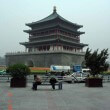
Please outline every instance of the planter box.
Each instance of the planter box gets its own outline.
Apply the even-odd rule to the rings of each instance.
[[[103,87],[103,83],[101,78],[87,78],[85,81],[85,86],[90,87]]]
[[[26,82],[27,84],[26,78],[12,78],[10,83],[10,87],[26,87]]]

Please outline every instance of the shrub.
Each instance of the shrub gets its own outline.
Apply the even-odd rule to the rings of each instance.
[[[22,78],[20,77],[25,77],[30,74],[30,70],[29,67],[23,64],[15,64],[10,66],[9,66],[6,71],[8,72],[6,73],[8,73],[13,77],[17,77]]]

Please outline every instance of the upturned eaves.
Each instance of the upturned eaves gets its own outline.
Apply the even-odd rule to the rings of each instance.
[[[56,12],[53,12],[52,14],[46,17],[45,18],[35,22],[25,24],[30,27],[32,27],[34,25],[45,22],[51,21],[58,18],[59,19],[70,24],[75,26],[79,28],[84,27],[81,25],[79,25],[75,23],[73,23],[65,19]]]

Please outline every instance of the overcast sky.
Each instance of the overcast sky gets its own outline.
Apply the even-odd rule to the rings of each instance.
[[[94,50],[96,49],[100,49],[101,50],[105,48],[110,48],[110,0],[0,0],[0,56],[2,56],[9,52],[24,51],[25,49],[21,44],[20,46],[19,42],[24,42],[28,41],[28,34],[24,33],[23,30],[25,30],[30,29],[24,24],[27,23],[34,22],[39,20],[49,15],[53,12],[53,6],[57,6],[57,13],[59,14],[66,19],[74,23],[78,24],[83,25],[83,28],[79,30],[85,32],[85,34],[80,36],[81,40],[81,43],[89,44],[89,47]],[[109,52],[110,54],[110,49]]]

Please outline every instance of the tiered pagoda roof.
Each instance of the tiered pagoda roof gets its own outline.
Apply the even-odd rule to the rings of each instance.
[[[68,30],[77,34],[78,35],[83,34],[86,32],[82,32],[78,31],[78,29],[83,27],[83,25],[79,25],[75,23],[73,23],[67,20],[61,16],[56,12],[56,9],[54,9],[53,13],[43,19],[40,20],[35,22],[25,24],[33,29],[28,30],[24,30],[24,32],[29,33],[30,33],[41,30],[46,29],[52,28],[55,27],[60,27],[64,29]],[[54,21],[57,23],[53,24],[50,23],[50,25],[44,26],[40,27],[42,26],[39,26],[39,25],[51,22]],[[65,26],[63,23],[64,23],[68,24],[67,25],[65,28]],[[32,27],[37,27],[35,28]],[[61,22],[62,22],[63,22],[62,24]],[[73,30],[74,29],[76,30]]]
[[[75,23],[73,23],[67,20],[61,16],[56,12],[56,9],[54,9],[53,13],[43,19],[40,20],[35,22],[25,24],[30,27],[32,27],[34,25],[41,23],[48,22],[53,20],[58,19],[65,22],[70,24],[71,25],[76,26],[74,27],[80,28],[84,26],[80,25],[79,25]]]
[[[83,47],[88,45],[86,44],[80,43],[80,37],[78,40],[78,36],[80,36],[80,35],[85,33],[86,32],[81,32],[77,30],[83,27],[82,25],[79,25],[75,23],[73,23],[65,19],[57,13],[55,6],[53,12],[53,13],[43,19],[40,20],[35,22],[25,24],[31,28],[30,30],[24,30],[24,32],[29,33],[30,36],[29,37],[30,39],[34,39],[33,38],[37,40],[29,40],[29,42],[25,42],[19,43],[27,47],[31,47],[35,45],[37,46],[38,45],[42,45],[42,43],[47,45],[49,43],[51,45],[55,43],[56,42],[66,45],[66,44],[69,45],[83,48]],[[52,29],[60,30],[62,31],[63,29],[64,33],[68,33],[73,34],[74,37],[68,36],[71,38],[68,40],[64,39],[66,38],[61,39],[63,38],[57,36],[60,36],[60,34],[60,33],[55,32],[57,33],[55,34],[56,33],[54,33],[57,37],[51,37],[51,39],[49,39],[49,36],[53,36],[51,34],[46,37],[46,36],[47,35],[40,35],[42,36],[36,35],[35,34],[40,32],[42,32],[40,33],[45,32],[49,30],[53,30]],[[45,37],[48,39],[42,39],[38,40],[37,38],[41,37],[39,38],[43,37],[41,38]],[[77,41],[73,41],[73,39],[74,39],[77,38]],[[62,36],[64,36],[69,37],[65,35],[61,35]]]

